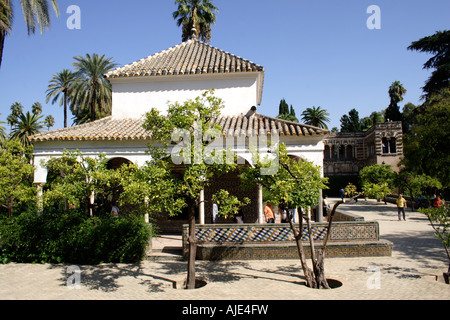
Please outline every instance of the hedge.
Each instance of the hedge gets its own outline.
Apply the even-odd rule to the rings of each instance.
[[[48,263],[81,264],[120,263],[134,263],[142,260],[145,256],[151,236],[150,226],[145,223],[143,218],[135,216],[123,216],[118,218],[102,217],[87,218],[84,213],[71,210],[67,212],[45,212],[39,215],[35,213],[24,213],[14,218],[0,220],[0,263]]]

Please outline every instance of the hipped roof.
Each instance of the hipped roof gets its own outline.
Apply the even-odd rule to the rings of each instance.
[[[143,128],[144,119],[119,119],[111,116],[93,122],[81,125],[42,133],[35,135],[30,139],[34,142],[53,141],[100,141],[151,140],[151,132],[147,131]],[[303,124],[282,120],[255,113],[251,115],[227,116],[222,116],[212,119],[210,124],[220,124],[224,136],[251,136],[270,135],[276,132],[281,136],[307,137],[322,136],[329,134],[327,130]]]

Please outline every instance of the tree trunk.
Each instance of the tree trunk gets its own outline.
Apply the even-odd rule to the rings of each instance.
[[[189,213],[189,231],[188,242],[189,246],[188,257],[188,267],[187,274],[186,289],[195,289],[196,278],[195,271],[195,265],[197,246],[197,242],[195,234],[195,201],[190,199],[188,203]]]
[[[0,69],[1,69],[3,53],[5,39],[6,37],[6,32],[4,31],[0,31]]]
[[[12,215],[12,213],[14,202],[13,203],[14,199],[11,195],[9,198],[8,209],[8,218],[11,219]]]
[[[93,95],[91,105],[91,122],[94,122],[96,117],[96,109],[95,111],[96,105],[96,88],[94,85],[93,90]]]
[[[67,128],[67,116],[68,116],[67,112],[68,96],[68,90],[66,90],[68,89],[64,90],[64,128]]]
[[[306,285],[311,288],[315,288],[315,280],[314,275],[312,271],[307,265],[306,259],[302,242],[303,230],[303,220],[301,212],[300,211],[299,220],[299,232],[296,230],[291,219],[289,219],[290,226],[295,238],[301,264],[304,274],[306,281]]]
[[[338,201],[333,207],[329,215],[327,232],[322,248],[318,251],[317,258],[315,258],[314,247],[314,242],[311,236],[311,228],[310,219],[308,218],[307,224],[311,247],[311,256],[313,267],[313,271],[308,267],[306,261],[302,243],[303,223],[302,214],[299,215],[300,220],[299,225],[300,233],[297,233],[291,219],[289,222],[295,238],[302,267],[307,284],[307,287],[319,289],[323,288],[326,289],[330,289],[328,282],[325,276],[324,259],[325,261],[327,244],[331,230],[333,220],[337,207],[346,201]],[[359,194],[349,200],[349,201],[354,200],[361,195]]]

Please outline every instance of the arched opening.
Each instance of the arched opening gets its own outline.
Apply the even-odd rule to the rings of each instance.
[[[331,151],[330,146],[326,145],[324,151],[324,160],[330,160],[331,158]]]
[[[301,162],[305,160],[301,157],[296,155],[288,155],[290,159],[291,159],[297,162]]]
[[[339,160],[345,160],[346,156],[345,155],[345,146],[343,145],[342,144],[339,148]]]
[[[346,159],[348,160],[352,160],[354,158],[353,153],[353,147],[352,145],[348,145],[346,148]]]
[[[385,137],[383,138],[382,139],[382,153],[384,154],[388,154],[389,152],[389,140]]]
[[[390,141],[390,153],[393,154],[397,153],[397,143],[396,138],[391,138]]]
[[[118,169],[123,165],[131,164],[133,162],[125,158],[119,157],[117,158],[112,158],[108,161],[107,165],[107,169],[112,170]]]
[[[333,145],[332,148],[332,159],[334,160],[338,160],[338,147],[337,145]]]

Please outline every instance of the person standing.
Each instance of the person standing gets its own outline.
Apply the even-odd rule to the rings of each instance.
[[[344,188],[341,188],[339,191],[341,199],[341,201],[344,201],[345,192]]]
[[[328,198],[326,194],[323,199],[323,216],[326,217],[328,216],[328,211],[330,208],[330,204],[328,202]]]
[[[118,218],[119,216],[119,209],[113,202],[111,205],[111,216],[114,218]]]
[[[278,208],[279,212],[281,216],[281,223],[287,223],[289,222],[288,217],[288,211],[286,205],[283,203],[281,203]]]
[[[441,207],[442,203],[440,196],[437,196],[436,199],[433,204],[433,207],[437,208]]]
[[[407,207],[407,203],[405,199],[403,198],[402,194],[399,194],[399,196],[396,202],[397,203],[398,215],[398,220],[401,221],[401,214],[403,214],[403,220],[406,221],[405,214],[405,208]]]
[[[238,214],[236,216],[236,223],[238,224],[242,224],[244,223],[243,218],[243,213],[242,209],[239,209]]]
[[[272,204],[269,202],[265,205],[264,211],[267,223],[275,223],[275,217]]]
[[[217,203],[214,202],[212,208],[212,223],[215,224],[217,223],[218,219],[218,207]]]

